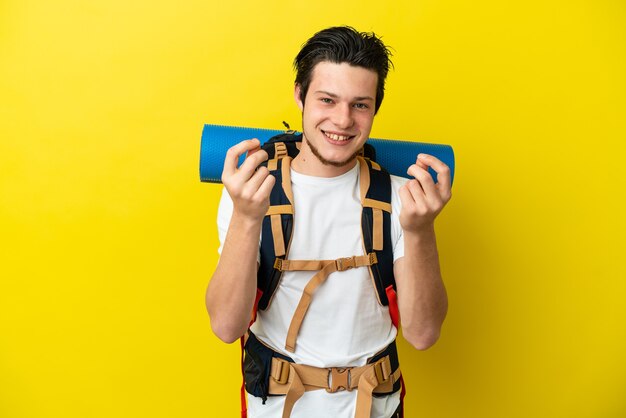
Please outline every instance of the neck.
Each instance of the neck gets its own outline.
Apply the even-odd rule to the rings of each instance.
[[[339,176],[351,170],[356,164],[356,158],[353,159],[340,167],[324,163],[316,156],[313,153],[305,140],[304,139],[299,153],[293,160],[291,166],[295,171],[301,174],[318,177],[325,177],[329,178]]]

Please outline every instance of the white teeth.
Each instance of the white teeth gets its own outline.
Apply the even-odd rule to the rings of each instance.
[[[326,136],[327,136],[331,139],[337,141],[345,141],[349,139],[351,137],[349,136],[343,136],[325,132]]]

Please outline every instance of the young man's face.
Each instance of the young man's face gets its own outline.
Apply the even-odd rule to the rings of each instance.
[[[369,136],[375,113],[375,104],[378,76],[376,72],[360,67],[352,66],[346,63],[339,64],[323,61],[314,67],[311,80],[304,104],[300,100],[300,87],[296,85],[295,96],[303,116],[302,122],[304,137],[303,151],[307,152],[309,148],[316,161],[311,162],[327,174],[339,174],[347,171],[352,167],[356,157]]]

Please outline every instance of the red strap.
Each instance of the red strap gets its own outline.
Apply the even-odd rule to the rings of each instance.
[[[241,355],[241,371],[242,375],[241,398],[241,418],[247,418],[246,392],[245,389],[244,367],[243,363],[244,353],[244,336],[240,337]]]
[[[401,418],[404,418],[404,400],[406,393],[406,388],[404,383],[403,376],[401,376],[400,379],[401,386],[400,403],[402,407],[401,408]]]
[[[390,285],[385,289],[389,304],[389,310],[392,322],[396,328],[399,328],[400,318],[398,305],[397,300],[397,294],[392,285]],[[404,400],[406,393],[406,388],[404,383],[403,376],[401,376],[400,379],[401,386],[400,403],[402,405],[401,410],[402,418],[404,418]]]
[[[263,291],[257,288],[257,291],[255,301],[253,307],[251,318],[251,320],[249,324],[249,327],[255,322],[257,314],[259,302],[263,294]]]
[[[241,371],[242,375],[241,398],[241,418],[247,418],[247,412],[246,395],[245,384],[244,363],[243,365],[244,357],[244,336],[240,337],[241,355]],[[255,321],[258,308],[258,304],[263,294],[261,290],[257,288],[256,296],[249,325],[250,327]]]
[[[393,325],[397,328],[399,328],[400,318],[398,306],[397,301],[397,295],[392,285],[390,285],[385,289],[389,304],[389,311]]]

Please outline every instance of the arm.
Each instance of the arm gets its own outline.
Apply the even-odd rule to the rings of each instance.
[[[256,294],[257,258],[259,247],[259,240],[263,218],[269,206],[269,198],[275,179],[265,167],[256,167],[268,158],[267,153],[259,149],[259,141],[254,139],[239,143],[228,150],[225,160],[222,181],[233,201],[233,212],[219,261],[206,291],[206,305],[211,321],[212,331],[224,342],[231,343],[244,334],[248,326]],[[249,153],[243,164],[237,169],[238,157],[246,152]]]
[[[407,173],[415,177],[399,189],[402,206],[400,222],[403,230],[405,251],[404,256],[396,261],[394,268],[398,292],[398,302],[404,337],[417,349],[424,350],[433,345],[439,337],[441,327],[447,312],[447,295],[441,276],[435,236],[434,223],[436,217],[451,197],[449,168],[439,160],[429,155],[420,154],[415,164],[408,168]],[[438,181],[436,185],[428,171],[430,165],[438,174]]]

